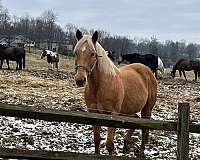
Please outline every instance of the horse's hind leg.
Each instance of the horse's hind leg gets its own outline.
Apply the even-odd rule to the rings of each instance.
[[[56,67],[58,72],[58,62],[56,62]]]
[[[124,143],[123,152],[125,153],[129,152],[129,145],[131,138],[132,135],[135,130],[136,129],[129,129],[126,134],[124,138]]]
[[[157,95],[157,87],[153,87],[151,92],[149,92],[148,100],[147,101],[144,107],[141,112],[141,117],[144,118],[149,119],[151,118],[152,110],[155,104]],[[142,152],[145,148],[145,144],[148,144],[149,138],[149,129],[142,129],[142,142],[141,146]],[[155,84],[156,86],[158,85],[156,84]]]
[[[198,71],[196,70],[194,70],[195,77],[195,81],[197,81],[197,79]]]
[[[113,155],[114,153],[114,140],[116,128],[108,127],[107,136],[106,147],[109,153],[109,155]]]
[[[6,63],[7,63],[8,70],[10,70],[9,61],[10,60],[6,59]]]
[[[55,62],[52,62],[52,70],[54,70],[55,66]]]
[[[5,61],[1,59],[0,69],[2,69],[3,61]]]
[[[124,138],[124,143],[123,152],[126,153],[129,151],[129,144],[131,140],[131,137],[135,129],[129,129],[126,134]],[[136,113],[135,116],[135,117],[140,118]]]
[[[100,154],[100,133],[101,127],[97,126],[93,126],[94,139],[95,147],[95,154]]]
[[[20,61],[16,60],[16,70],[18,70],[19,66],[19,62]]]
[[[22,59],[20,59],[18,60],[19,68],[17,69],[22,70]]]
[[[186,81],[187,81],[186,75],[185,72],[186,71],[182,71]]]
[[[142,129],[142,140],[141,149],[144,150],[145,148],[145,144],[148,144],[149,138],[149,129]],[[152,110],[147,108],[147,107],[143,109],[141,113],[142,118],[150,119],[151,118],[151,114]]]

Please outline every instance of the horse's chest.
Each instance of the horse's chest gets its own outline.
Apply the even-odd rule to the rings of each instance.
[[[48,63],[53,62],[54,62],[54,58],[53,57],[49,55],[48,57],[47,55],[47,61]]]
[[[118,95],[117,93],[119,92],[109,91],[111,90],[102,89],[102,88],[98,90],[91,90],[91,87],[90,89],[86,89],[85,96],[86,94],[85,98],[87,99],[85,99],[87,104],[93,104],[86,107],[92,108],[91,107],[98,110],[99,111],[112,111],[115,107],[116,105],[119,101],[120,100]]]

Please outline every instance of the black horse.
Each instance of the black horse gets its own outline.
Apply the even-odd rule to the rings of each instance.
[[[149,67],[155,75],[157,79],[157,75],[158,61],[158,57],[152,54],[147,54],[143,55],[136,53],[133,54],[130,54],[122,55],[120,59],[120,61],[118,61],[118,64],[122,63],[124,61],[128,61],[130,63],[141,63]]]
[[[9,47],[1,45],[0,46],[0,59],[1,63],[0,65],[0,69],[2,69],[2,67],[4,60],[6,60],[8,68],[9,69],[10,69],[9,62],[9,60],[14,61],[16,61],[16,70],[22,70],[22,67],[25,68],[25,59],[26,53],[24,48],[16,47]]]
[[[113,61],[115,61],[115,52],[113,51],[107,51],[108,54],[106,55]]]

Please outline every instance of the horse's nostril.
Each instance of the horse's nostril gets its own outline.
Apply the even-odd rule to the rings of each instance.
[[[86,79],[87,78],[82,78],[84,79],[76,79],[76,82],[77,86],[82,87],[85,85]]]

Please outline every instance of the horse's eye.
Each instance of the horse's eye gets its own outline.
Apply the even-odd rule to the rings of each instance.
[[[92,56],[96,55],[94,54],[96,53],[92,52]]]

